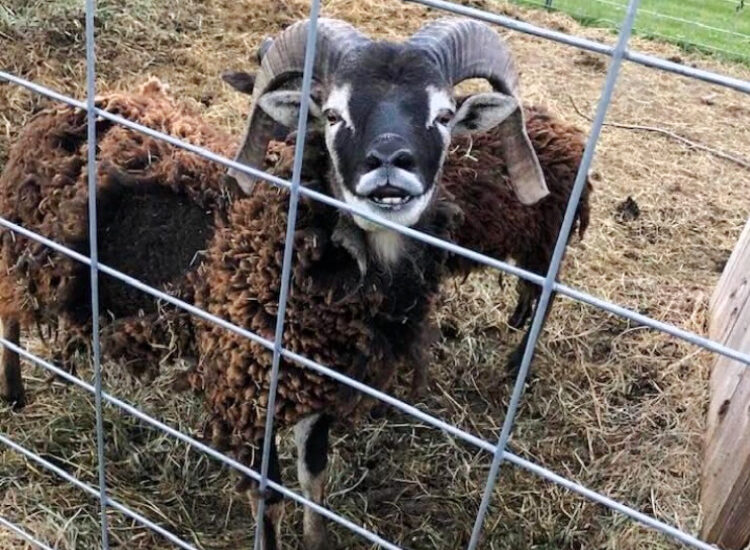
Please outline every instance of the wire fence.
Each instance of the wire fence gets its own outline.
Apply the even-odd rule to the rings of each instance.
[[[716,54],[729,59],[750,63],[750,25],[745,23],[750,20],[750,14],[745,11],[743,5],[734,0],[722,0],[716,4],[722,15],[722,21],[711,24],[682,16],[660,12],[658,2],[653,9],[640,8],[633,30],[635,34],[677,44],[686,49]],[[565,13],[585,23],[599,26],[616,27],[627,8],[626,3],[620,0],[591,0],[586,2],[561,0],[509,0],[517,4],[533,6]],[[727,18],[731,18],[731,23],[727,22]]]
[[[0,443],[82,490],[100,503],[101,548],[109,549],[107,509],[114,510],[153,530],[178,547],[191,550],[195,546],[108,496],[101,406],[105,402],[141,420],[259,482],[261,489],[270,487],[290,499],[304,505],[383,548],[398,549],[396,544],[268,479],[270,436],[265,438],[260,471],[256,471],[148,415],[141,410],[102,390],[97,318],[99,272],[109,275],[150,295],[255,342],[274,353],[267,410],[273,411],[281,358],[288,360],[378,399],[431,426],[491,454],[493,458],[468,548],[478,548],[485,517],[501,467],[507,462],[609,508],[692,547],[706,550],[714,547],[685,532],[557,474],[508,450],[508,442],[549,303],[554,293],[597,307],[749,365],[750,355],[694,333],[654,319],[556,281],[576,211],[623,60],[750,93],[750,82],[679,64],[627,49],[640,0],[630,0],[614,47],[443,0],[407,0],[606,55],[612,58],[582,159],[548,270],[544,278],[506,263],[394,223],[300,185],[301,168],[304,140],[297,140],[291,181],[267,174],[97,108],[94,103],[95,83],[94,0],[86,0],[87,101],[83,102],[1,70],[0,79],[87,111],[89,143],[95,143],[97,116],[167,142],[291,191],[276,329],[272,340],[262,337],[98,262],[96,251],[96,147],[89,147],[88,167],[90,256],[84,255],[0,217],[0,226],[53,249],[90,267],[93,340],[94,385],[88,383],[1,337],[0,345],[95,396],[99,487],[90,486],[2,433]],[[540,286],[542,291],[505,418],[497,442],[487,441],[393,397],[283,347],[284,314],[288,298],[297,207],[301,195],[341,209],[421,241],[522,278]],[[308,97],[312,79],[311,67],[316,41],[316,27],[313,23],[308,38],[303,81],[303,97]],[[45,550],[51,547],[0,516],[0,524],[24,540]],[[306,135],[307,105],[303,102],[297,135]],[[311,0],[310,20],[316,22],[320,8],[320,0]],[[266,418],[266,436],[273,430],[274,414]],[[257,523],[256,547],[260,538],[263,521]]]

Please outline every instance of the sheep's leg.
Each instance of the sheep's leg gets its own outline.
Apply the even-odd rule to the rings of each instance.
[[[315,414],[304,419],[295,425],[294,430],[298,454],[298,477],[304,496],[317,504],[322,504],[325,494],[325,487],[328,475],[327,465],[328,459],[328,440],[331,417],[323,414]],[[303,531],[304,544],[307,550],[325,550],[330,548],[324,518],[306,506],[304,510]]]
[[[507,362],[506,367],[509,373],[514,376],[518,374],[524,353],[530,337],[531,325],[526,331],[521,342],[511,354]],[[550,299],[542,321],[542,330],[543,328],[553,304],[556,294],[555,292],[551,292]],[[534,317],[535,315],[539,304],[537,303],[534,308]]]
[[[9,403],[13,404],[16,409],[22,408],[25,404],[25,395],[23,381],[21,373],[20,360],[19,355],[6,347],[2,346],[0,350],[2,357],[0,361],[0,396]],[[13,344],[18,345],[20,341],[20,324],[18,320],[13,318],[5,317],[0,322],[2,329],[3,338]]]
[[[281,546],[280,539],[283,514],[283,496],[279,492],[268,488],[263,496],[265,504],[263,520],[263,539],[260,545],[260,550],[279,550]],[[269,458],[268,479],[281,485],[281,472],[274,434],[271,434],[271,445]],[[258,521],[258,501],[260,497],[258,482],[252,482],[250,491],[251,505],[254,518]],[[258,450],[254,454],[254,458],[251,469],[261,472],[261,455],[260,451],[263,447],[262,439],[258,444]]]
[[[519,280],[517,288],[518,290],[518,299],[516,307],[509,318],[508,323],[513,329],[521,329],[526,323],[530,317],[541,291],[540,287],[525,280]]]

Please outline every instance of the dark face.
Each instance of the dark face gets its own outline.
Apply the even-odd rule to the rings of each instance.
[[[450,141],[450,122],[455,109],[449,86],[438,70],[423,58],[400,45],[388,44],[374,44],[356,58],[356,64],[340,68],[321,105],[328,149],[333,162],[341,198],[347,202],[405,225],[415,224],[433,197],[435,183]],[[366,225],[364,220],[358,219],[358,223]]]

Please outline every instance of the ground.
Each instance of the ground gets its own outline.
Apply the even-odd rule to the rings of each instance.
[[[511,442],[512,450],[580,483],[692,533],[698,532],[701,441],[708,395],[710,353],[563,297],[556,303],[542,339]],[[750,210],[747,169],[708,153],[692,150],[660,133],[605,127],[593,166],[592,224],[583,242],[572,245],[561,278],[569,285],[704,335],[708,299]],[[333,434],[332,481],[326,505],[405,548],[461,548],[467,543],[490,463],[490,456],[392,410],[386,418]],[[100,1],[98,24],[98,90],[128,89],[154,74],[170,84],[175,95],[200,105],[213,123],[240,133],[248,101],[223,85],[218,75],[225,69],[252,68],[253,52],[262,37],[307,14],[306,0],[224,0]],[[111,495],[202,549],[250,548],[252,533],[249,502],[233,490],[236,479],[225,467],[109,406],[105,411],[107,482]],[[419,407],[480,436],[495,440],[504,416],[511,385],[502,364],[519,337],[505,323],[515,295],[511,276],[501,288],[493,272],[447,283],[436,315],[443,337],[434,353],[429,389]],[[678,544],[615,513],[507,464],[502,469],[484,529],[483,549],[673,549]],[[743,94],[625,63],[607,121],[656,126],[745,159],[750,158],[750,109]],[[8,1],[0,9],[0,58],[3,69],[80,98],[84,93],[83,12],[74,0]],[[93,398],[77,389],[50,382],[44,370],[24,365],[31,403],[20,413],[0,409],[1,432],[91,484],[96,482]],[[95,548],[98,544],[97,506],[94,500],[9,449],[0,449],[0,513],[58,549]],[[535,38],[504,32],[518,57],[525,101],[545,105],[557,116],[586,129],[600,92],[608,59]],[[170,382],[177,367],[166,366],[163,376],[146,386],[105,365],[105,389],[193,436],[201,431],[201,403],[189,394],[174,394]],[[395,0],[331,0],[324,3],[325,14],[350,20],[376,36],[402,37],[437,13]],[[48,101],[14,86],[0,83],[0,165],[22,122]],[[611,32],[584,27],[567,17],[474,0],[470,2],[559,30],[612,43]],[[163,538],[110,510],[112,546],[131,549],[172,548]],[[749,68],[685,53],[671,46],[634,38],[633,49],[749,79]],[[290,505],[285,540],[298,549],[302,511]],[[369,543],[342,528],[331,528],[338,548],[370,548]],[[295,489],[292,449],[282,447],[286,481]],[[0,548],[16,550],[27,546],[0,529]],[[45,354],[37,340],[25,344]]]

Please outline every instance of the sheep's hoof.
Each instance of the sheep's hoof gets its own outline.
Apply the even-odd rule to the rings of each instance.
[[[26,398],[23,383],[19,375],[18,379],[12,379],[12,377],[4,376],[5,380],[0,385],[0,398],[5,402],[9,404],[13,410],[19,410],[26,406]]]
[[[19,387],[12,387],[7,389],[3,388],[2,396],[2,400],[9,404],[13,410],[19,410],[25,407],[26,403],[25,392],[22,385]]]
[[[508,324],[511,328],[519,330],[523,328],[531,315],[532,306],[528,301],[520,300],[508,320]]]

